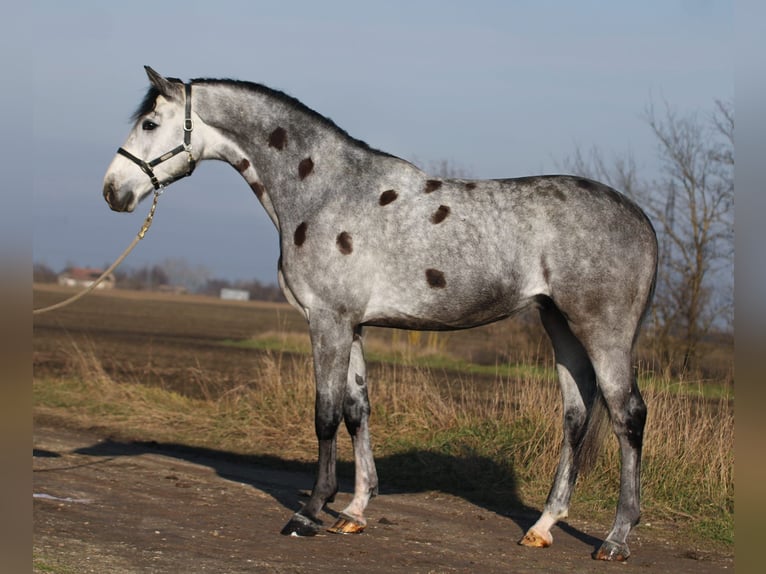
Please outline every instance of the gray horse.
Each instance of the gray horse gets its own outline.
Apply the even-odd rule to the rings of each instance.
[[[272,219],[280,238],[279,282],[289,302],[307,318],[311,338],[316,382],[315,429],[319,444],[318,473],[309,501],[286,524],[283,534],[307,536],[319,531],[318,513],[336,494],[336,434],[342,419],[353,441],[356,479],[354,497],[329,531],[346,533],[362,531],[366,524],[364,510],[379,486],[369,436],[369,406],[362,334],[365,325],[424,330],[463,329],[496,321],[535,305],[552,342],[564,404],[563,433],[560,462],[543,513],[519,543],[542,548],[552,543],[551,526],[567,515],[570,499],[599,412],[608,413],[621,450],[620,493],[614,526],[594,558],[624,561],[629,555],[626,537],[639,519],[640,467],[646,408],[636,384],[631,354],[656,281],[657,239],[648,218],[632,201],[605,185],[580,177],[548,176],[498,180],[433,179],[408,162],[369,147],[291,97],[258,84],[226,80],[194,80],[189,83],[163,77],[147,67],[151,88],[134,116],[135,125],[105,175],[103,195],[113,210],[131,212],[142,198],[193,171],[197,162],[206,159],[224,160],[240,172]]]

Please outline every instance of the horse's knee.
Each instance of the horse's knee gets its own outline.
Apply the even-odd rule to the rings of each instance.
[[[360,427],[369,416],[370,412],[369,400],[367,392],[366,383],[363,376],[357,375],[354,384],[348,387],[346,396],[343,407],[343,417],[347,430],[352,437],[356,436]]]
[[[369,416],[370,409],[368,404],[348,397],[344,406],[344,422],[347,430],[350,436],[355,437],[364,420]]]
[[[571,446],[578,445],[583,439],[585,432],[587,416],[586,410],[582,405],[571,406],[566,409],[564,416],[564,429],[565,437]]]
[[[341,410],[332,405],[327,405],[317,401],[315,416],[315,430],[318,441],[333,440],[336,435],[342,416]]]

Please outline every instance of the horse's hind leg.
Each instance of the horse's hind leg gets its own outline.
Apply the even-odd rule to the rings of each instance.
[[[343,407],[349,363],[349,355],[353,339],[353,329],[351,325],[336,314],[329,312],[311,311],[309,326],[312,344],[316,384],[315,429],[319,445],[319,455],[317,477],[308,502],[294,515],[281,532],[286,535],[309,536],[316,534],[320,528],[317,516],[327,501],[331,499],[337,491],[336,462],[336,435],[343,413]]]
[[[549,493],[542,515],[518,543],[532,547],[548,547],[552,542],[551,528],[554,524],[567,516],[571,496],[583,458],[587,427],[597,393],[593,367],[583,346],[571,330],[564,316],[549,299],[541,304],[540,313],[542,322],[552,342],[563,401],[563,436],[560,458],[553,484]]]
[[[630,348],[627,344],[624,350],[614,350],[613,345],[611,350],[591,353],[599,387],[603,395],[611,417],[613,428],[619,442],[621,458],[620,492],[615,520],[612,529],[598,551],[593,554],[595,559],[625,561],[630,554],[626,541],[628,535],[640,518],[640,470],[644,427],[647,414],[646,406],[637,387],[631,363]]]
[[[335,524],[327,530],[337,533],[359,533],[366,527],[364,512],[371,497],[377,495],[378,479],[370,442],[369,423],[370,408],[367,390],[366,368],[364,359],[361,332],[360,327],[355,334],[351,350],[343,411],[345,424],[352,440],[355,460],[355,490],[353,500],[341,513]]]

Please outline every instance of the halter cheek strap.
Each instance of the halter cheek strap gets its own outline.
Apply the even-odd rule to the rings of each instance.
[[[185,116],[183,130],[184,128],[184,143],[156,158],[147,162],[135,156],[121,147],[116,152],[138,165],[145,174],[150,178],[155,190],[159,190],[180,179],[191,175],[196,167],[196,163],[191,152],[191,133],[193,128],[193,124],[191,116],[191,84],[184,84],[185,90]],[[154,173],[153,168],[179,154],[186,151],[188,155],[188,168],[186,172],[176,176],[171,177],[163,181],[159,181]]]

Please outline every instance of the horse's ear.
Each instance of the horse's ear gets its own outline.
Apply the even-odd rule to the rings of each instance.
[[[180,95],[181,90],[178,84],[167,79],[148,66],[145,66],[146,73],[152,85],[167,99],[172,99]]]

